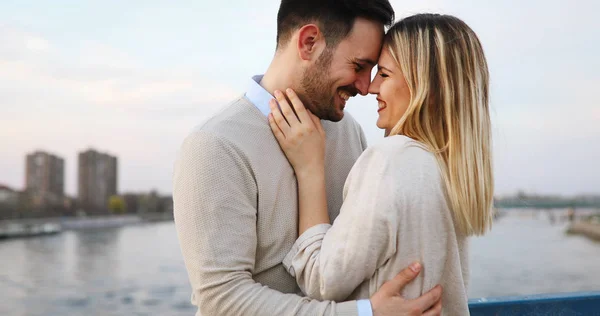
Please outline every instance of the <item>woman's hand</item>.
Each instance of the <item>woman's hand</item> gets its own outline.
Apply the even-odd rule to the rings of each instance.
[[[270,127],[296,174],[298,185],[298,202],[299,206],[298,229],[300,235],[314,225],[330,222],[327,210],[324,163],[325,149],[325,133],[319,119],[307,110],[293,90],[287,89],[286,94],[292,104],[292,108],[281,91],[274,91],[277,103],[274,99],[270,101],[271,112],[269,116]],[[278,109],[277,102],[280,104]]]
[[[269,120],[270,126],[284,153],[294,169],[297,176],[319,172],[324,173],[325,139],[325,133],[320,122],[319,118],[306,109],[296,94],[292,89],[287,89],[286,93],[293,106],[291,106],[282,92],[277,90],[274,93],[280,108],[277,107],[277,103],[273,98],[270,102],[271,112],[269,116]]]

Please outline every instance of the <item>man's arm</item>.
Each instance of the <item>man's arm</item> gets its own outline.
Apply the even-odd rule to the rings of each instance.
[[[255,282],[252,278],[257,240],[256,231],[256,185],[248,162],[233,145],[205,131],[198,131],[187,138],[182,147],[175,167],[174,182],[174,211],[176,226],[184,259],[193,291],[193,303],[197,305],[200,315],[357,315],[357,305],[355,301],[339,303],[328,301],[321,302],[291,294],[283,294]]]

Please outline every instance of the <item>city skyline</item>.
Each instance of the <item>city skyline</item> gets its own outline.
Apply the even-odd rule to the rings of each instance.
[[[112,214],[151,214],[172,212],[172,198],[170,194],[164,195],[155,190],[151,190],[144,192],[119,192],[117,182],[119,175],[119,158],[108,153],[99,151],[91,147],[84,150],[78,151],[77,167],[78,165],[77,184],[78,188],[76,196],[64,192],[65,174],[65,159],[52,153],[40,150],[25,154],[24,158],[26,174],[23,187],[12,187],[0,182],[0,220],[12,219],[62,217],[81,216],[102,216]]]
[[[24,154],[38,148],[65,157],[65,192],[76,196],[77,180],[76,148],[101,147],[122,159],[118,186],[123,191],[150,191],[171,192],[172,169],[179,146],[190,131],[226,103],[243,92],[250,76],[264,72],[274,52],[275,24],[278,1],[213,3],[184,1],[175,4],[164,1],[100,1],[90,0],[69,8],[40,1],[24,3],[7,1],[0,4],[0,99],[0,183],[19,188],[23,186],[24,170],[22,159]],[[476,3],[465,1],[430,0],[417,2],[391,1],[399,18],[418,12],[430,11],[454,14],[467,22],[481,38],[490,65],[496,194],[505,195],[520,191],[568,195],[600,192],[600,126],[600,98],[594,91],[600,84],[600,64],[595,53],[599,50],[596,31],[600,24],[594,17],[600,6],[592,1],[530,1],[526,3],[511,1]],[[370,144],[380,141],[383,133],[375,127],[376,103],[373,96],[351,98],[347,108],[363,127]],[[235,53],[242,46],[245,54]]]
[[[76,152],[78,171],[76,175],[77,190],[71,194],[64,191],[64,184],[67,179],[64,171],[67,160],[62,156],[58,155],[51,151],[42,149],[36,149],[24,154],[25,161],[24,165],[24,177],[22,183],[18,185],[10,185],[0,179],[0,185],[18,191],[32,190],[36,191],[47,192],[58,196],[81,197],[81,181],[86,182],[86,175],[82,175],[82,169],[86,163],[81,161],[87,155],[98,156],[97,160],[107,159],[106,163],[115,165],[111,169],[111,181],[118,179],[118,156],[106,151],[100,151],[93,147],[88,147],[85,149],[81,149]],[[119,193],[118,184],[115,183],[113,191],[117,194]],[[95,163],[89,163],[91,166]]]

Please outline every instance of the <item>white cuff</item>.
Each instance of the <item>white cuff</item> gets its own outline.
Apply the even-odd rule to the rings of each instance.
[[[357,302],[358,316],[373,316],[372,307],[370,300],[366,299],[362,299],[364,300],[358,300]]]

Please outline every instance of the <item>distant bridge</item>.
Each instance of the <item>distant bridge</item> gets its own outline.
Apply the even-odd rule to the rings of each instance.
[[[570,208],[579,209],[585,208],[586,209],[600,209],[600,201],[571,201],[567,200],[561,201],[543,201],[521,200],[501,200],[494,203],[495,207],[499,209],[516,208],[539,209],[566,209]]]

